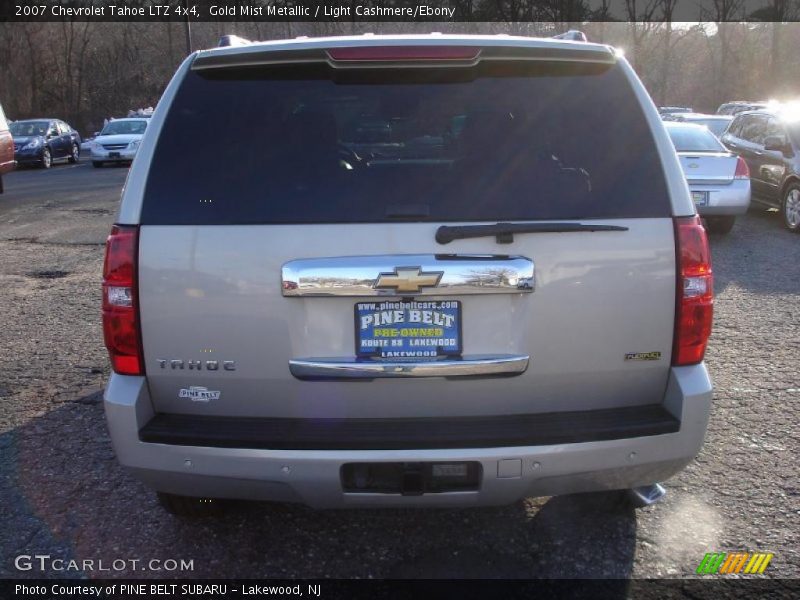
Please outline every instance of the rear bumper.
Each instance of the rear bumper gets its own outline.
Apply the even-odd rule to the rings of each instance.
[[[105,408],[111,436],[119,461],[155,490],[183,495],[299,502],[318,508],[356,506],[452,506],[509,504],[525,497],[628,488],[664,480],[681,470],[698,452],[704,439],[712,393],[711,381],[703,364],[672,369],[662,408],[680,422],[677,432],[642,435],[643,431],[633,432],[637,437],[568,443],[459,448],[356,450],[317,449],[287,450],[168,444],[141,441],[139,432],[155,418],[144,378],[113,375],[106,389]],[[347,463],[382,462],[434,462],[474,461],[481,463],[482,475],[479,490],[411,495],[343,492],[340,467]]]
[[[697,206],[698,213],[703,216],[710,215],[745,215],[751,202],[751,185],[749,179],[739,179],[727,185],[701,185],[689,183],[689,187],[692,192],[698,191],[707,192],[708,196],[708,204],[704,206]]]

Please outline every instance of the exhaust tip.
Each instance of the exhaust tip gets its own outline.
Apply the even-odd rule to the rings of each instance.
[[[634,488],[627,490],[628,498],[632,505],[636,508],[643,508],[661,501],[666,495],[666,491],[664,487],[658,483]]]

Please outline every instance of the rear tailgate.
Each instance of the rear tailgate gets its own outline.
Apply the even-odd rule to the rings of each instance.
[[[661,402],[669,374],[675,304],[675,247],[669,198],[656,145],[630,84],[613,60],[589,61],[577,50],[574,61],[467,61],[448,68],[345,68],[323,64],[240,68],[223,64],[190,72],[174,100],[154,153],[141,214],[139,290],[144,353],[151,396],[158,412],[228,416],[317,418],[373,418],[528,414],[646,405]],[[383,360],[357,357],[361,322],[356,303],[388,301],[456,302],[458,327],[442,334],[455,345],[435,351],[451,355],[432,360],[471,361],[479,357],[527,357],[526,366],[503,378],[478,372],[469,377],[395,377],[311,380],[292,375],[289,361],[339,361],[357,366]],[[499,223],[613,225],[612,230],[519,233],[436,242],[437,228]],[[454,263],[481,260],[497,265],[493,272],[480,264],[466,288],[446,286]],[[285,266],[319,259],[340,269],[341,282],[328,271],[308,271],[302,285],[286,276]],[[436,279],[404,293],[380,283],[404,273]],[[508,265],[531,264],[535,274],[523,282]]]
[[[493,239],[462,240],[449,245],[446,251],[461,254],[505,253],[531,257],[535,264],[535,291],[531,293],[448,296],[424,296],[423,300],[461,301],[464,355],[529,355],[529,368],[520,377],[473,379],[386,379],[327,382],[297,380],[289,371],[289,360],[310,357],[355,357],[354,303],[392,298],[314,297],[284,297],[281,292],[281,266],[296,258],[396,254],[398,267],[410,247],[421,253],[438,254],[443,248],[434,241],[435,224],[348,225],[345,232],[338,225],[266,226],[143,227],[141,234],[140,279],[143,338],[150,390],[158,409],[165,412],[288,417],[406,417],[551,412],[658,403],[665,389],[672,341],[675,287],[672,223],[668,218],[608,221],[630,228],[622,232],[516,235],[514,244],[498,247]],[[216,401],[191,401],[180,394],[195,385],[222,392]],[[236,371],[189,370],[189,361],[235,361]],[[661,360],[625,360],[630,353],[660,352]],[[184,368],[159,368],[159,360],[185,360]]]

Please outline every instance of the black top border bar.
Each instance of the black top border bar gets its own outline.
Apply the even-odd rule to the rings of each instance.
[[[652,0],[635,3],[622,0],[247,0],[0,0],[0,22],[94,21],[103,22],[202,22],[206,21],[239,22],[494,22],[551,22],[574,25],[584,22],[788,22],[800,20],[800,3],[769,0]]]

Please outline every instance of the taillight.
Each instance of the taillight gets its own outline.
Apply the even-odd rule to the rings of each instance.
[[[480,52],[479,48],[467,46],[358,46],[352,47],[333,48],[327,51],[330,58],[336,61],[426,61],[449,60],[468,60],[477,58]]]
[[[713,315],[713,277],[710,252],[706,232],[698,216],[674,218],[675,230],[676,256],[678,272],[674,343],[672,365],[677,366],[696,364],[702,361],[711,332]]]
[[[127,375],[144,375],[144,365],[138,315],[137,272],[138,228],[133,226],[114,225],[107,240],[103,274],[103,308],[102,313],[104,338],[113,370],[117,373]]]
[[[734,177],[734,179],[749,179],[750,175],[749,168],[746,162],[742,157],[738,157]]]

